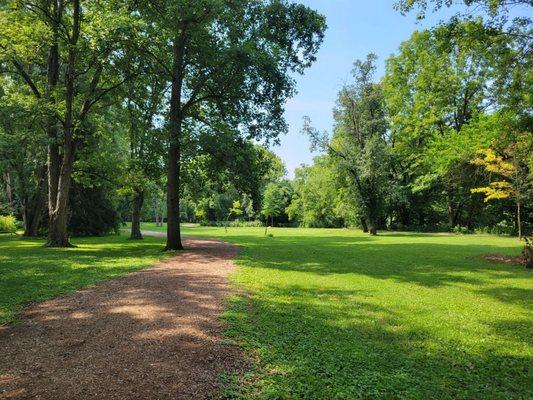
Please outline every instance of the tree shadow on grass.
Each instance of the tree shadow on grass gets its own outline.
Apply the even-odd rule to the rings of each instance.
[[[317,297],[317,290],[294,286],[286,288],[269,287],[251,298],[236,298],[225,317],[231,328],[228,333],[243,341],[254,350],[261,360],[261,367],[252,374],[240,380],[244,399],[259,391],[264,398],[352,399],[359,398],[462,399],[484,398],[499,399],[515,399],[530,398],[533,393],[528,369],[531,365],[532,357],[494,352],[491,344],[473,347],[439,336],[437,332],[411,325],[401,314],[370,302],[365,297],[373,294],[358,291],[321,289],[322,298]]]
[[[390,243],[382,242],[377,238],[325,236],[321,237],[276,238],[275,242],[258,241],[246,243],[246,250],[241,257],[242,264],[253,267],[277,269],[283,271],[296,271],[322,275],[337,274],[360,274],[379,279],[392,279],[402,282],[414,283],[427,287],[434,287],[459,284],[478,285],[489,279],[502,279],[516,274],[524,273],[522,267],[491,263],[482,259],[480,255],[495,251],[491,245],[467,245],[429,242]],[[515,252],[519,249],[508,247],[497,247],[500,251]]]
[[[64,249],[43,247],[43,242],[35,239],[0,238],[0,323],[9,321],[22,305],[30,301],[40,301],[84,287],[105,279],[110,279],[149,265],[157,260],[161,255],[161,241],[152,239],[138,243],[128,242],[124,237],[110,236],[105,238],[77,239],[81,247]]]
[[[512,318],[509,317],[496,320],[485,321],[484,324],[491,330],[492,334],[500,340],[510,342],[517,348],[523,351],[528,348],[533,348],[533,328],[531,319],[529,315],[523,315]],[[530,363],[526,366],[531,367],[533,366],[533,359],[530,359]]]
[[[485,288],[476,291],[480,294],[491,297],[501,302],[520,306],[527,310],[531,310],[531,299],[533,299],[533,289],[522,288],[506,286],[497,286],[499,287]]]

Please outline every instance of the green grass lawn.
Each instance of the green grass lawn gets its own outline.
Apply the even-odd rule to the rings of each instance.
[[[262,228],[225,228],[185,227],[184,234],[220,238],[243,246],[237,262],[240,267],[231,279],[246,294],[232,299],[224,317],[228,324],[227,331],[257,362],[257,366],[243,376],[228,377],[228,397],[271,399],[528,399],[533,397],[533,376],[532,275],[519,266],[489,263],[480,257],[487,253],[519,254],[520,244],[516,239],[474,235],[461,236],[400,233],[385,233],[373,238],[351,230],[272,229],[273,237],[265,237]],[[149,265],[161,257],[162,239],[148,238],[141,242],[130,242],[123,236],[73,240],[80,247],[73,249],[46,249],[39,241],[0,236],[0,322],[11,322],[23,304],[48,298]],[[165,230],[146,223],[144,229]]]
[[[373,238],[351,230],[273,229],[274,238],[264,237],[264,229],[230,228],[225,234],[223,228],[185,228],[184,234],[217,237],[244,246],[238,261],[240,268],[232,280],[250,296],[234,298],[224,317],[228,323],[228,334],[239,341],[258,361],[258,367],[243,377],[234,378],[227,392],[237,397],[271,399],[346,399],[367,398],[378,399],[528,399],[533,397],[533,376],[532,275],[519,266],[494,264],[480,258],[485,253],[519,254],[520,244],[517,239],[476,235],[461,236],[400,233],[385,233]],[[152,225],[145,225],[145,229],[157,229]]]
[[[11,235],[0,235],[0,325],[14,321],[22,306],[30,302],[41,301],[59,295],[68,293],[80,288],[92,285],[102,280],[114,278],[150,265],[165,255],[161,251],[161,239],[148,238],[140,242],[129,241],[126,236],[109,236],[93,238],[73,239],[76,248],[61,249],[45,248],[42,240],[17,238]]]

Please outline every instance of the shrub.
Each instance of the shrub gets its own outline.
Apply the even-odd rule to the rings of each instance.
[[[494,234],[505,235],[511,235],[515,233],[515,227],[513,223],[506,220],[504,220],[499,222],[491,229],[490,233]]]
[[[472,230],[467,227],[461,226],[455,226],[452,230],[453,233],[458,234],[470,234],[474,233]]]
[[[229,224],[225,221],[204,221],[200,222],[201,227],[202,226],[207,226],[226,227],[224,226],[233,227],[264,227],[264,223],[258,220],[252,221],[237,220],[233,220],[235,221],[229,221]]]
[[[68,226],[69,232],[74,236],[99,236],[114,232],[118,233],[120,229],[120,219],[117,211],[110,197],[110,192],[100,187],[91,188],[85,187],[79,184],[74,184],[71,190],[70,196],[71,204],[71,214]]]
[[[11,215],[6,215],[8,216],[0,216],[0,233],[12,233],[16,232],[17,228],[17,222],[15,217]]]

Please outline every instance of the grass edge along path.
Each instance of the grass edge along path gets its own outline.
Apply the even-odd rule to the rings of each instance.
[[[147,237],[141,241],[131,241],[123,234],[86,238],[74,238],[73,243],[78,247],[62,249],[44,247],[42,240],[16,237],[12,235],[0,235],[0,326],[17,322],[17,316],[26,305],[71,293],[79,289],[92,286],[102,281],[117,278],[130,272],[149,267],[158,261],[174,254],[162,252],[162,239]]]

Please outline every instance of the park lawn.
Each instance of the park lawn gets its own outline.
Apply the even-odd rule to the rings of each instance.
[[[358,398],[445,399],[533,399],[533,299],[533,282],[531,273],[519,266],[490,263],[480,257],[487,253],[518,254],[521,246],[517,239],[484,235],[461,236],[440,234],[384,233],[372,238],[354,230],[269,229],[274,237],[264,237],[264,228],[229,228],[226,234],[223,228],[193,227],[183,229],[186,235],[217,237],[243,246],[238,261],[240,267],[233,277],[234,284],[247,294],[232,299],[224,318],[228,322],[227,334],[238,342],[257,362],[257,367],[243,376],[228,377],[227,397],[273,399],[354,399]]]
[[[269,229],[274,237],[265,237],[262,228],[222,228],[184,227],[184,235],[216,237],[241,245],[242,250],[237,261],[240,267],[232,277],[234,284],[243,294],[230,300],[228,311],[222,316],[227,322],[227,334],[258,362],[244,375],[227,377],[226,394],[232,398],[297,399],[409,398],[416,399],[525,399],[533,396],[531,367],[533,358],[532,299],[533,285],[530,273],[519,266],[489,263],[480,257],[487,253],[519,254],[521,244],[515,239],[490,236],[469,236],[386,233],[374,238],[351,230]],[[24,304],[56,296],[150,265],[163,256],[161,239],[147,237],[142,242],[130,242],[123,236],[75,239],[75,249],[48,249],[38,240],[27,240],[0,235],[0,322],[11,322]],[[144,229],[164,230],[145,223]]]
[[[109,236],[90,238],[73,238],[73,243],[78,247],[65,249],[44,248],[42,239],[24,239],[10,235],[0,235],[0,325],[13,322],[23,306],[31,302],[36,302],[72,292],[78,289],[92,285],[103,280],[115,278],[135,270],[150,266],[166,255],[162,251],[162,240],[148,237],[138,242],[127,240],[126,236]]]

